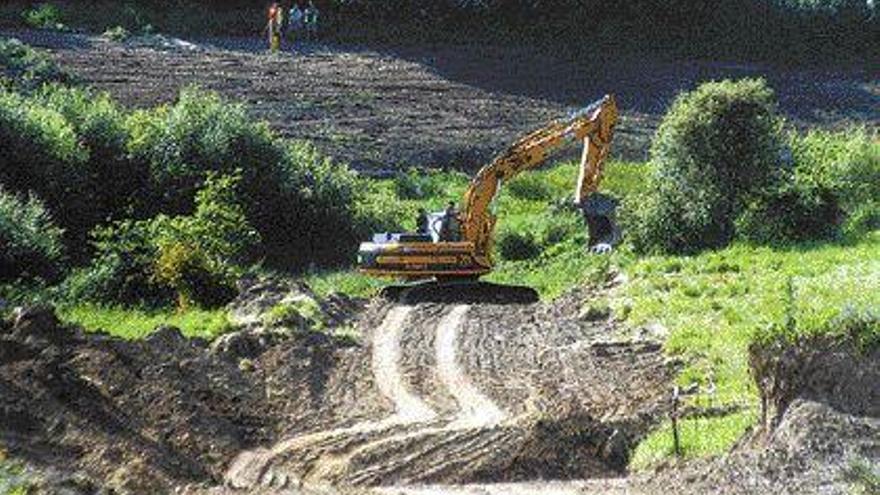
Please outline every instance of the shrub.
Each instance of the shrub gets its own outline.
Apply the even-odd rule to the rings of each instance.
[[[146,167],[129,159],[126,150],[128,138],[124,112],[105,94],[95,94],[86,90],[50,85],[34,94],[34,104],[59,112],[72,127],[87,155],[86,159],[75,167],[79,186],[75,194],[66,196],[66,205],[77,205],[74,210],[65,212],[65,225],[71,231],[69,237],[78,249],[75,254],[84,255],[88,232],[99,223],[109,220],[118,220],[129,214],[129,210],[141,211],[148,200],[149,182]]]
[[[185,307],[193,303],[201,306],[212,307],[229,301],[234,295],[233,282],[241,273],[241,266],[249,261],[248,255],[259,242],[259,236],[248,223],[235,191],[241,178],[234,176],[217,176],[211,173],[196,198],[197,207],[193,216],[171,218],[160,216],[153,221],[159,234],[155,241],[157,252],[153,272],[154,280],[171,287],[178,293],[178,305]]]
[[[813,131],[804,136],[793,136],[791,146],[795,164],[795,181],[805,187],[821,188],[829,190],[841,208],[844,218],[843,231],[848,234],[857,234],[880,228],[880,142],[863,128],[841,132]]]
[[[63,292],[71,301],[80,302],[86,301],[104,304],[112,303],[153,307],[166,306],[174,300],[175,295],[173,289],[153,279],[153,265],[157,256],[156,246],[153,241],[158,235],[156,223],[148,221],[123,220],[107,226],[96,228],[92,235],[96,254],[88,266],[74,271],[63,283]]]
[[[354,174],[345,168],[335,165],[309,145],[302,143],[286,143],[274,137],[265,124],[254,124],[242,106],[226,104],[216,94],[191,89],[183,91],[176,105],[136,113],[129,118],[127,126],[131,135],[128,148],[134,161],[148,164],[155,198],[148,203],[153,205],[153,213],[187,214],[193,211],[195,191],[209,172],[228,174],[241,170],[241,197],[247,218],[263,238],[262,255],[275,264],[304,265],[309,262],[326,263],[344,261],[352,256],[351,244],[355,242],[354,227],[351,220],[356,188]]]
[[[12,190],[23,193],[32,191],[45,200],[58,222],[65,230],[65,240],[74,262],[86,258],[88,233],[102,221],[122,218],[130,205],[137,206],[147,184],[145,170],[128,159],[125,146],[128,137],[122,112],[106,95],[95,95],[88,91],[53,84],[42,87],[27,98],[7,92],[0,97],[0,142],[9,146],[9,151],[4,154],[5,166],[0,172],[0,180]]]
[[[836,200],[828,190],[812,189],[791,184],[787,184],[776,190],[769,191],[750,202],[736,221],[736,230],[739,237],[754,242],[765,244],[782,244],[829,238],[837,234],[839,213]]]
[[[98,228],[94,233],[97,255],[88,268],[77,272],[68,282],[68,293],[72,299],[163,307],[175,300],[182,306],[193,304],[209,307],[225,303],[234,296],[233,283],[243,270],[242,266],[250,260],[248,255],[259,241],[259,237],[247,221],[236,191],[240,178],[233,176],[218,176],[210,174],[197,196],[194,215],[172,217],[162,214],[150,220],[117,222],[108,227]]]
[[[496,242],[498,254],[504,259],[509,260],[526,260],[535,258],[541,254],[541,247],[539,243],[531,233],[527,232],[524,233],[507,230],[499,233]]]
[[[26,200],[0,189],[0,281],[8,281],[20,278],[41,277],[45,279],[53,279],[60,271],[60,263],[63,253],[62,230],[56,226],[42,202],[32,195]]]
[[[56,220],[66,231],[66,240],[76,239],[81,232],[89,227],[88,222],[83,220],[83,212],[91,210],[92,202],[88,195],[87,177],[81,171],[88,158],[88,151],[79,140],[75,129],[59,112],[14,93],[0,92],[0,164],[0,182],[14,192],[26,194],[31,190],[38,195],[52,212]]]
[[[70,74],[63,70],[47,55],[28,46],[16,39],[0,39],[0,87],[4,86],[4,79],[6,85],[18,90],[29,91],[38,88],[45,83],[52,82],[70,83],[74,80]]]
[[[781,120],[777,115],[772,92],[761,79],[745,79],[736,82],[730,81],[707,83],[692,92],[679,95],[664,118],[652,144],[652,160],[657,167],[647,193],[635,202],[635,225],[631,228],[636,247],[642,250],[658,249],[669,252],[689,252],[726,245],[735,236],[734,219],[751,197],[778,183],[780,178]]]
[[[61,30],[65,29],[62,19],[60,10],[54,5],[47,3],[42,3],[31,9],[25,11],[22,15],[27,25],[33,28],[42,29],[56,29]]]

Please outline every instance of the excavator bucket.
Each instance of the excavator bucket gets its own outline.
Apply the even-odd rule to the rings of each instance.
[[[588,230],[588,248],[599,251],[607,251],[619,244],[621,237],[621,232],[616,220],[616,210],[618,203],[616,199],[608,195],[599,193],[591,193],[583,204],[582,208]]]

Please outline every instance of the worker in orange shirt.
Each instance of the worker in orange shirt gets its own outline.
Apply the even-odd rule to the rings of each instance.
[[[269,40],[269,50],[272,52],[277,52],[281,49],[282,19],[283,13],[278,3],[274,3],[269,7],[268,18],[268,22],[265,30],[268,34]]]

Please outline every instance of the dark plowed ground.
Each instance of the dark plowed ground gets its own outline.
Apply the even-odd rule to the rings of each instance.
[[[764,65],[634,57],[616,58],[603,53],[601,47],[587,47],[578,55],[543,54],[533,49],[502,46],[429,46],[377,49],[326,44],[304,44],[277,56],[265,55],[258,39],[212,39],[190,47],[148,48],[141,45],[112,43],[77,35],[28,32],[0,32],[49,49],[59,61],[89,84],[108,91],[127,105],[142,107],[172,101],[181,87],[195,83],[245,103],[255,118],[269,121],[282,135],[312,140],[335,157],[367,170],[413,165],[474,167],[484,162],[522,133],[575,107],[583,106],[607,93],[615,93],[624,112],[613,150],[618,157],[644,160],[651,136],[668,104],[679,91],[693,88],[703,80],[764,76],[777,93],[782,110],[796,126],[837,126],[854,121],[876,127],[880,121],[880,80],[869,69],[817,70],[769,67]]]

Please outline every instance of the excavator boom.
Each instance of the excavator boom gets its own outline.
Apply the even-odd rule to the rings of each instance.
[[[575,202],[582,206],[588,196],[597,190],[602,174],[603,164],[609,150],[618,113],[614,96],[608,95],[564,119],[557,120],[519,139],[478,172],[472,179],[464,197],[464,208],[456,222],[460,227],[460,235],[454,236],[456,240],[439,239],[437,235],[377,234],[372,242],[362,243],[359,253],[359,266],[361,271],[367,274],[415,279],[426,278],[475,278],[492,270],[491,252],[496,220],[489,207],[503,184],[524,171],[538,168],[567,144],[583,142],[584,146],[575,194]]]

